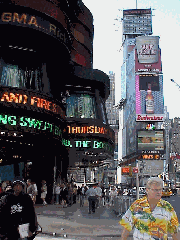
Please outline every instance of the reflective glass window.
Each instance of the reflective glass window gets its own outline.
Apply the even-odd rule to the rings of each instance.
[[[66,109],[66,113],[67,117],[82,118],[97,118],[97,113],[96,104],[94,96],[87,94],[72,94],[67,98],[66,102],[67,106]]]

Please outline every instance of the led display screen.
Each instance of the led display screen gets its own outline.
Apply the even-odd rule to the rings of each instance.
[[[148,89],[148,83],[152,84],[151,85],[151,90],[154,91],[159,91],[159,76],[157,75],[158,76],[152,75],[140,75],[139,78],[139,90],[143,90],[147,91]]]
[[[150,130],[152,131],[144,130],[138,130],[137,133],[137,147],[138,153],[163,153],[165,149],[164,142],[164,131],[162,130]]]
[[[0,114],[0,129],[1,127],[4,129],[2,126],[5,126],[6,129],[11,130],[18,130],[20,129],[24,131],[24,132],[39,133],[49,133],[55,136],[60,137],[61,137],[62,133],[62,132],[59,126],[53,123],[46,121],[33,118],[24,116],[9,115],[5,114]]]

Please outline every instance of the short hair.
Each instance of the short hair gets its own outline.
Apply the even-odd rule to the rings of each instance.
[[[153,177],[149,178],[146,184],[146,187],[147,189],[152,187],[150,186],[154,184],[161,185],[162,188],[163,186],[163,180],[161,178],[157,177]]]

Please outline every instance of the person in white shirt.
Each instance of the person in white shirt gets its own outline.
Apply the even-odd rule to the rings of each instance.
[[[96,188],[97,195],[96,208],[99,208],[100,200],[101,202],[102,192],[102,188],[101,190],[100,186],[99,184]]]
[[[55,188],[56,200],[56,204],[59,204],[60,191],[61,191],[60,185],[58,182]]]
[[[88,196],[89,206],[89,214],[94,213],[95,213],[95,206],[97,199],[97,193],[96,189],[97,185],[95,185],[93,186],[86,191],[86,195]]]
[[[80,207],[83,207],[84,206],[84,202],[85,192],[84,184],[82,184],[82,187],[80,189]]]
[[[112,205],[113,207],[114,203],[114,199],[117,195],[118,194],[116,189],[117,188],[113,187],[110,193],[110,205]]]

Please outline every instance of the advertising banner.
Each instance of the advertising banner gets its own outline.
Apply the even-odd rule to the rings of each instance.
[[[159,49],[159,37],[157,36],[138,36],[140,37],[136,37],[136,45],[138,57],[138,62],[141,63],[156,63],[158,62],[159,54],[158,47]]]
[[[164,119],[164,108],[163,87],[163,80],[162,75],[152,74],[144,74],[140,75],[136,75],[135,79],[136,79],[135,85],[136,95],[136,121],[150,121],[148,122],[163,121]]]
[[[161,153],[163,154],[165,150],[164,134],[164,130],[162,129],[158,129],[160,130],[150,130],[152,131],[146,130],[138,130],[137,133],[137,152],[140,153]]]
[[[148,175],[152,176],[153,175],[157,175],[161,174],[164,170],[164,161],[162,160],[143,160],[144,167],[142,171],[138,173],[140,174],[138,175]]]
[[[158,53],[158,61],[155,63],[140,63],[138,59],[137,49],[135,49],[135,71],[138,72],[142,72],[146,73],[148,72],[157,73],[161,73],[162,71],[161,56],[161,52],[159,48]]]

